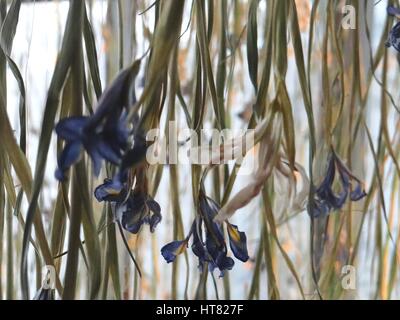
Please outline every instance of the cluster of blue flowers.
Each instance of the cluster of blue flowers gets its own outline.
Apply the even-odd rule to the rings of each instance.
[[[104,93],[98,104],[96,111],[92,116],[75,116],[62,119],[56,126],[55,130],[58,136],[67,142],[58,160],[58,167],[56,171],[56,178],[61,181],[65,180],[68,169],[80,159],[84,148],[92,160],[95,176],[99,175],[103,159],[115,165],[120,165],[124,156],[124,152],[128,146],[128,139],[130,134],[129,125],[126,118],[128,108],[124,93],[128,86],[130,70],[126,69],[120,73],[111,86]]]
[[[136,235],[144,224],[149,224],[151,232],[154,232],[156,226],[161,220],[161,209],[158,203],[149,195],[147,193],[144,187],[147,184],[138,179],[136,183],[136,187],[132,190],[128,190],[128,185],[126,182],[121,186],[119,179],[106,179],[102,185],[98,186],[95,190],[95,196],[98,201],[107,201],[116,205],[116,211],[121,211],[120,221],[123,228],[128,231]]]
[[[315,218],[328,215],[333,210],[340,210],[346,202],[349,197],[351,201],[357,201],[366,196],[362,183],[358,178],[354,176],[336,154],[332,149],[329,157],[326,175],[320,185],[314,191],[315,195],[314,199],[310,204],[310,209],[311,215]],[[339,180],[341,189],[338,193],[333,190],[336,174],[337,172],[339,175]]]
[[[157,202],[147,194],[145,176],[136,170],[136,186],[132,191],[128,185],[128,181],[130,169],[144,160],[147,148],[146,142],[142,134],[138,133],[133,122],[127,120],[128,108],[137,101],[131,86],[131,69],[126,69],[120,73],[109,88],[102,95],[95,113],[90,116],[78,116],[62,119],[56,126],[55,130],[59,137],[66,141],[65,146],[58,159],[58,167],[54,176],[60,181],[65,180],[69,168],[78,161],[84,149],[92,160],[95,175],[99,176],[103,159],[117,167],[117,174],[111,179],[106,179],[103,184],[95,188],[95,196],[98,201],[107,201],[115,204],[117,211],[123,211],[120,218],[121,225],[130,233],[137,233],[143,224],[148,223],[152,232],[161,219],[161,209]]]
[[[201,191],[199,197],[199,214],[194,221],[188,235],[185,239],[174,241],[164,246],[161,250],[162,255],[168,263],[173,262],[179,254],[183,253],[188,246],[190,238],[193,238],[191,247],[194,254],[198,257],[200,270],[203,271],[207,263],[209,272],[212,272],[217,268],[219,269],[221,278],[227,270],[231,270],[234,265],[234,260],[227,256],[227,246],[225,240],[223,226],[221,223],[213,221],[220,209],[219,205]],[[226,222],[230,247],[233,254],[239,261],[246,262],[249,258],[247,248],[247,239],[245,233],[239,231],[237,226]],[[203,238],[205,235],[205,243]],[[203,235],[203,228],[205,229]]]
[[[133,122],[127,120],[128,109],[131,104],[128,99],[131,88],[130,69],[122,71],[100,100],[95,113],[90,116],[78,116],[62,119],[56,126],[57,135],[67,142],[59,158],[56,178],[63,182],[70,167],[79,160],[84,149],[93,161],[94,172],[98,177],[103,160],[117,166],[116,175],[111,179],[105,179],[103,183],[95,189],[94,195],[99,202],[105,201],[114,204],[117,219],[124,229],[136,235],[144,224],[148,224],[152,233],[162,218],[160,205],[147,193],[146,165],[140,165],[145,157],[147,145],[143,135],[138,133]],[[205,194],[203,190],[199,193],[199,211],[186,238],[169,243],[160,250],[167,263],[173,262],[179,254],[184,252],[192,238],[192,251],[198,257],[200,270],[204,270],[206,264],[211,272],[218,268],[222,277],[225,271],[233,268],[234,260],[227,255],[228,250],[226,245],[223,224],[213,220],[220,210],[219,205]],[[314,191],[315,196],[310,206],[310,212],[313,217],[327,216],[332,210],[340,210],[348,198],[352,201],[358,201],[366,195],[360,180],[351,173],[333,150],[329,157],[327,171],[324,179]],[[245,262],[249,259],[245,233],[240,231],[236,225],[225,222],[231,251],[238,260]],[[337,194],[333,189],[337,172],[341,189]],[[397,48],[397,34],[392,31],[390,44]],[[133,92],[131,102],[136,101]],[[398,8],[391,12],[398,14]],[[132,190],[133,177],[135,184]]]
[[[161,207],[147,192],[146,166],[140,165],[145,157],[147,145],[143,135],[135,132],[133,123],[128,123],[127,116],[129,105],[126,92],[130,91],[130,74],[129,69],[122,72],[103,95],[94,114],[90,116],[69,117],[61,120],[56,127],[56,134],[66,142],[64,149],[59,157],[56,178],[61,181],[67,178],[66,174],[71,166],[78,161],[84,149],[92,160],[95,176],[99,175],[103,160],[115,165],[117,169],[115,176],[111,179],[108,178],[94,190],[94,195],[99,202],[108,202],[114,205],[116,217],[124,229],[136,235],[144,224],[148,224],[152,233],[161,219]],[[214,201],[201,192],[199,198],[199,214],[193,223],[190,232],[186,239],[169,243],[162,248],[161,253],[167,262],[171,262],[187,248],[189,240],[192,236],[192,250],[199,260],[199,265],[202,271],[207,263],[210,272],[218,267],[222,277],[226,270],[231,270],[234,264],[233,259],[227,256],[227,246],[225,242],[223,225],[213,221],[220,208]],[[236,258],[244,262],[249,259],[245,233],[239,231],[237,226],[226,222],[227,230],[231,251]],[[131,182],[135,177],[135,184],[132,190]]]

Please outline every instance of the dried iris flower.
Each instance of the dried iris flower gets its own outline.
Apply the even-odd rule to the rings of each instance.
[[[114,203],[115,207],[116,215],[123,228],[133,234],[137,234],[141,228],[143,224],[149,224],[151,233],[152,231],[153,233],[157,225],[162,219],[160,206],[146,191],[147,182],[143,181],[145,174],[136,174],[136,187],[132,190],[128,190],[128,184],[124,180],[121,185],[121,182],[118,177],[113,179],[105,179],[103,184],[99,185],[94,192],[96,199],[100,202],[104,201]]]
[[[80,159],[83,150],[84,148],[92,160],[95,174],[98,177],[103,159],[115,165],[120,165],[123,159],[124,152],[128,145],[128,140],[130,132],[129,125],[126,118],[128,105],[125,92],[129,92],[130,80],[130,68],[122,71],[107,90],[105,91],[100,100],[96,112],[91,116],[76,116],[65,118],[59,121],[55,128],[57,135],[66,142],[64,149],[58,159],[58,167],[55,174],[56,178],[61,181],[65,179],[65,172],[75,163]]]
[[[352,201],[357,201],[366,196],[362,183],[358,178],[354,176],[336,154],[333,149],[328,160],[327,170],[324,178],[320,185],[315,190],[315,197],[310,206],[310,211],[313,217],[326,216],[333,210],[340,210],[349,198]],[[338,173],[340,192],[334,192],[334,186],[336,175]]]
[[[153,232],[158,224],[162,218],[161,213],[161,209],[158,203],[152,198],[147,194],[138,189],[131,192],[125,204],[121,217],[121,223],[124,229],[134,234],[137,234],[143,224],[148,224],[150,227],[150,231]]]
[[[217,268],[219,269],[221,278],[227,270],[231,270],[234,265],[234,260],[227,256],[227,248],[224,235],[223,225],[219,222],[214,222],[214,218],[218,213],[220,209],[218,204],[202,192],[200,192],[199,201],[199,214],[193,223],[188,236],[183,240],[174,241],[165,245],[161,250],[161,254],[168,263],[173,262],[177,256],[185,251],[188,246],[189,241],[192,236],[192,243],[191,247],[193,252],[199,260],[199,268],[203,271],[206,263],[210,272],[212,272]],[[245,263],[249,258],[247,248],[247,239],[245,233],[239,231],[237,226],[231,224],[227,222],[227,231],[231,250],[234,256]],[[203,239],[205,236],[205,242]]]

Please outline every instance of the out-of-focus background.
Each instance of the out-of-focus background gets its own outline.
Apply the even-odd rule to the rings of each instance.
[[[390,101],[399,102],[399,69],[396,50],[384,48],[384,42],[393,23],[386,15],[388,1],[323,1],[295,0],[296,4],[305,64],[310,54],[310,84],[316,128],[317,151],[314,166],[314,181],[321,181],[326,167],[324,125],[326,115],[324,73],[329,72],[328,86],[333,113],[337,116],[341,94],[344,100],[343,116],[333,139],[342,158],[356,176],[365,182],[366,191],[373,193],[362,201],[352,204],[350,223],[347,217],[349,207],[331,214],[329,223],[315,228],[326,228],[326,238],[321,260],[320,291],[327,298],[374,299],[399,298],[398,256],[399,232],[399,176],[389,150],[388,141],[393,150],[395,159],[399,160],[399,114]],[[305,209],[288,213],[289,194],[287,185],[276,178],[272,201],[278,238],[274,238],[269,225],[265,227],[264,209],[260,195],[239,211],[231,219],[247,236],[250,259],[247,263],[235,262],[235,267],[222,279],[215,271],[215,283],[210,277],[207,283],[207,299],[221,298],[244,299],[271,299],[271,281],[276,282],[280,298],[293,299],[302,297],[294,275],[298,277],[307,299],[317,298],[311,267],[310,248],[310,219]],[[34,173],[38,145],[47,93],[60,49],[69,7],[69,1],[25,1],[21,7],[11,55],[23,77],[26,91],[27,141],[26,156]],[[143,277],[139,279],[117,231],[118,264],[121,299],[184,299],[186,286],[188,297],[194,297],[200,276],[197,260],[188,249],[188,263],[182,255],[177,259],[176,267],[166,263],[160,253],[161,246],[173,240],[174,212],[171,196],[169,166],[165,165],[155,199],[161,204],[163,219],[154,233],[143,227],[139,235],[127,235],[130,246],[142,267]],[[86,7],[95,38],[101,81],[104,88],[114,79],[118,72],[146,53],[154,30],[155,10],[151,1],[86,0]],[[214,25],[208,42],[214,76],[218,67],[221,35],[224,28],[226,39],[226,81],[223,94],[228,123],[233,128],[247,128],[255,98],[248,70],[247,50],[249,19],[249,9],[253,1],[225,0],[227,21],[221,25],[221,1],[198,1],[214,7]],[[0,270],[1,298],[22,299],[20,287],[20,262],[23,228],[14,214],[9,219],[7,213],[14,210],[8,202],[3,215]],[[288,70],[285,82],[290,96],[295,127],[296,161],[309,173],[309,129],[292,41],[289,22],[287,41]],[[193,88],[196,75],[196,1],[185,1],[178,57],[179,78],[182,95],[190,110],[193,104]],[[50,234],[55,204],[59,189],[55,176],[57,149],[55,133],[51,143],[39,205],[46,233]],[[187,233],[195,214],[189,165],[178,165],[177,191],[183,228]],[[20,133],[19,102],[20,90],[9,68],[7,74],[7,113],[17,138]],[[260,78],[266,57],[268,29],[266,21],[268,0],[257,3],[257,42]],[[88,298],[88,271],[80,256],[76,298]],[[31,297],[37,292],[35,254],[30,248],[28,259],[28,269]],[[356,9],[356,29],[343,29],[340,23],[347,13],[341,10],[347,3]],[[355,265],[355,288],[344,289],[342,269],[344,265]],[[115,299],[115,280],[110,276],[106,285],[102,284],[102,298]],[[252,174],[239,175],[232,190],[233,195],[252,179]],[[136,93],[139,97],[145,82],[146,63],[142,67],[136,82]],[[210,129],[213,125],[211,98],[207,97],[208,107],[203,126]],[[377,178],[374,156],[363,123],[358,117],[362,114],[370,131],[379,173]],[[186,128],[184,112],[177,101],[177,118],[180,130]],[[93,199],[95,220],[99,221],[103,207]],[[338,66],[338,49],[339,45],[344,65],[343,74]],[[26,213],[28,202],[24,196],[21,207],[22,216]],[[268,100],[273,98],[274,86],[272,74]],[[355,139],[349,133],[357,126],[360,130]],[[61,263],[60,275],[62,281],[66,263]],[[346,83],[342,91],[339,82],[342,74]],[[19,182],[13,171],[15,189],[19,189]],[[266,232],[263,249],[260,251],[260,240]],[[253,157],[257,149],[252,149],[247,157]],[[103,174],[93,184],[102,183]],[[164,127],[166,113],[160,121]],[[357,71],[361,78],[353,79]],[[210,197],[214,196],[210,182]],[[324,50],[327,36],[329,45]],[[355,251],[354,260],[349,261]]]

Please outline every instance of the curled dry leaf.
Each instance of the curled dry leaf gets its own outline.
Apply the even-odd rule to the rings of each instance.
[[[298,163],[295,163],[295,172],[291,171],[285,160],[283,160],[274,172],[275,178],[275,192],[274,211],[279,218],[278,221],[284,220],[289,217],[285,214],[292,216],[305,210],[308,198],[310,185],[309,179],[303,166]],[[298,191],[299,186],[300,190]]]
[[[279,162],[277,166],[273,171],[274,191],[275,193],[273,209],[274,208],[273,212],[279,217],[283,216],[294,201],[294,198],[296,194],[296,180],[295,176],[286,165],[284,162]]]
[[[304,210],[306,206],[306,203],[308,198],[310,186],[310,182],[305,170],[304,167],[297,163],[296,164],[296,169],[300,176],[301,177],[302,185],[300,192],[296,194],[296,196],[293,203],[292,203],[290,211],[292,212],[296,212],[296,213]]]
[[[214,219],[214,221],[222,222],[227,220],[234,215],[237,210],[245,206],[254,198],[259,194],[268,178],[270,177],[276,164],[280,162],[281,154],[279,151],[280,143],[280,139],[282,131],[282,121],[279,114],[275,114],[276,118],[272,119],[271,124],[267,129],[260,143],[259,156],[259,166],[253,179],[253,181],[243,188],[226,203],[221,209],[218,214]]]

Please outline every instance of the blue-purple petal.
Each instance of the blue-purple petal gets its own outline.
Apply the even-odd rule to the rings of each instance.
[[[81,152],[81,148],[82,146],[80,142],[78,141],[74,141],[76,142],[70,142],[66,144],[58,160],[58,167],[56,171],[56,177],[59,181],[63,181],[65,178],[65,171],[66,171],[75,163],[79,160]]]
[[[93,170],[96,177],[99,176],[101,170],[103,159],[101,155],[98,151],[95,145],[91,145],[90,143],[85,143],[85,148],[91,159],[93,164]]]
[[[313,218],[324,217],[328,215],[330,211],[330,208],[325,201],[317,199],[314,199],[311,204],[310,208],[311,214]]]
[[[154,232],[157,225],[161,222],[162,218],[161,214],[153,213],[155,214],[151,215],[149,222],[150,227],[150,231],[153,233]]]
[[[130,67],[120,72],[109,87],[105,91],[102,95],[100,99],[96,110],[91,120],[91,123],[96,124],[105,116],[113,112],[121,112],[124,105],[123,97],[125,97],[125,93],[127,89],[127,81],[131,72]],[[116,110],[116,108],[120,108],[120,110]]]
[[[223,277],[225,273],[226,270],[230,270],[233,268],[234,264],[234,260],[230,257],[228,257],[224,254],[220,254],[218,258],[217,259],[216,263],[220,272],[220,273],[219,277]]]
[[[134,140],[134,144],[133,148],[128,150],[123,157],[121,167],[121,172],[124,173],[130,168],[133,167],[141,162],[145,159],[147,150],[147,145],[145,139],[139,135],[136,135]]]
[[[202,241],[202,237],[201,233],[202,233],[201,223],[199,223],[198,228],[196,228],[196,224],[194,224],[193,229],[193,239],[191,247],[193,253],[198,257],[199,261],[199,267],[202,272],[204,265],[204,263],[208,261],[206,249]]]
[[[138,212],[126,211],[125,211],[122,216],[122,220],[121,221],[123,228],[133,234],[137,234],[145,221]]]
[[[156,214],[160,214],[161,212],[161,208],[159,204],[153,199],[149,196],[146,202],[146,204],[151,211]]]
[[[388,6],[387,9],[387,13],[391,16],[393,16],[400,15],[400,9],[398,8],[396,8],[392,6]]]
[[[123,227],[128,231],[134,234],[137,234],[144,223],[149,223],[148,215],[146,215],[146,211],[145,202],[147,195],[140,192],[133,192],[129,197],[126,203],[126,210],[127,211],[123,212],[121,222]]]
[[[235,257],[243,262],[246,262],[249,258],[247,247],[247,238],[245,233],[238,230],[238,226],[228,223],[227,228],[230,245],[231,250]]]
[[[356,186],[356,188],[351,192],[350,197],[352,201],[358,201],[367,195],[366,194],[366,193],[362,187],[360,183],[359,182]]]
[[[181,254],[187,247],[187,243],[186,239],[181,241],[174,241],[166,245],[161,249],[161,253],[165,260],[169,263],[173,262],[176,259],[177,255]]]
[[[95,189],[94,194],[97,200],[100,202],[104,201],[117,202],[123,201],[126,192],[123,192],[122,187],[117,181],[117,183],[113,180],[109,179],[105,179],[103,184],[100,185]]]
[[[80,140],[81,138],[83,128],[87,125],[88,121],[88,117],[82,116],[75,116],[77,117],[73,117],[65,118],[59,121],[55,128],[55,130],[58,136],[63,139],[67,141],[69,141]]]
[[[101,139],[96,142],[94,142],[99,153],[102,157],[103,158],[111,163],[116,165],[120,163],[121,155],[121,154],[114,149],[111,143],[108,143]]]

